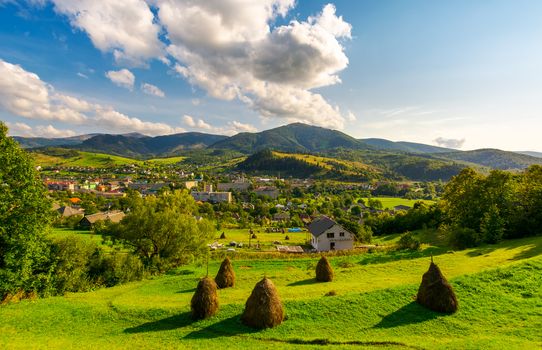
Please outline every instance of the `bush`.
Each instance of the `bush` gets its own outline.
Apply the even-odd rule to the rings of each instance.
[[[405,250],[403,249],[417,250],[420,248],[421,244],[420,240],[413,236],[412,232],[406,232],[406,233],[402,235],[398,242],[398,249]]]
[[[480,245],[482,242],[482,235],[478,232],[473,229],[461,227],[451,226],[445,226],[441,228],[441,232],[448,238],[449,245],[457,249],[464,249],[474,247]]]

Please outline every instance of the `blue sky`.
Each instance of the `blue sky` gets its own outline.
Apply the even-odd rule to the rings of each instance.
[[[0,79],[0,119],[7,122],[14,134],[41,136],[64,136],[92,132],[118,133],[136,131],[152,135],[184,131],[233,134],[237,132],[262,130],[296,121],[338,129],[358,138],[376,137],[443,145],[464,149],[491,147],[512,150],[542,150],[542,19],[542,1],[461,0],[447,1],[415,0],[375,0],[326,2],[320,1],[263,0],[246,7],[236,0],[208,1],[206,5],[190,7],[189,1],[151,0],[121,0],[106,2],[56,0],[27,2],[0,0],[0,58],[3,69]]]

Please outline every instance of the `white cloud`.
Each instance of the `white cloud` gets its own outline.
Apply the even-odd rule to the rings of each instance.
[[[40,125],[33,128],[28,125],[24,123],[18,122],[13,123],[7,122],[7,127],[8,125],[10,135],[14,135],[28,137],[42,137],[53,138],[68,137],[76,135],[75,131],[69,130],[61,130],[56,128],[51,125],[43,126],[45,125]]]
[[[163,45],[159,39],[160,26],[154,22],[154,16],[150,8],[144,0],[105,1],[87,0],[51,0],[55,5],[55,11],[67,16],[73,26],[86,32],[96,48],[104,52],[112,52],[117,62],[136,66],[145,65],[146,60],[162,56]]]
[[[213,126],[209,124],[202,119],[197,119],[189,115],[184,115],[182,118],[183,123],[187,126],[192,128],[201,129],[211,132],[219,134],[231,135],[236,134],[240,132],[256,132],[257,130],[253,125],[249,124],[242,123],[238,121],[229,121],[226,126],[220,127]]]
[[[205,89],[210,96],[227,100],[238,99],[268,118],[277,117],[292,121],[301,121],[331,127],[342,128],[346,118],[337,107],[328,103],[323,96],[312,91],[316,88],[339,83],[338,73],[347,67],[349,61],[339,40],[351,38],[351,25],[335,14],[336,10],[333,5],[326,5],[321,13],[304,21],[295,21],[271,29],[269,25],[276,17],[285,15],[294,5],[294,1],[265,0],[255,1],[230,0],[197,2],[186,0],[156,0],[160,21],[167,30],[171,43],[167,52],[178,60],[173,69],[191,83]]]
[[[109,71],[105,74],[107,78],[111,80],[112,82],[118,86],[126,88],[130,90],[133,90],[134,83],[135,81],[135,77],[132,72],[127,69],[122,69],[118,71]]]
[[[346,120],[350,122],[353,122],[357,120],[357,118],[355,114],[350,111],[349,110],[346,116]]]
[[[165,97],[165,93],[160,89],[156,86],[148,83],[143,83],[141,86],[141,90],[145,93],[147,94],[156,96],[161,97]]]
[[[257,130],[257,128],[250,124],[243,123],[236,121],[232,121],[227,124],[235,130],[239,132],[256,132]]]
[[[169,134],[183,132],[184,129],[170,126],[164,123],[151,122],[128,116],[117,111],[110,107],[90,103],[81,99],[61,93],[55,92],[53,88],[41,80],[36,74],[26,71],[22,67],[0,60],[0,107],[12,114],[30,119],[55,120],[73,124],[79,124],[86,122],[99,125],[112,132],[139,132],[150,135]],[[16,123],[11,126],[29,135],[48,135],[54,137],[71,136],[72,130],[56,130],[52,125],[44,126],[39,126],[31,130],[29,126],[23,123]],[[203,128],[208,124],[203,123]]]
[[[459,139],[450,139],[441,137],[437,137],[434,141],[437,145],[448,148],[459,149],[465,144],[466,140],[465,138]]]
[[[213,127],[202,119],[196,119],[189,115],[184,115],[182,118],[184,124],[188,126],[189,127],[201,129],[209,130],[213,129]]]
[[[0,106],[11,113],[20,116],[31,119],[55,120],[73,123],[80,123],[86,120],[86,117],[76,109],[73,109],[69,103],[66,103],[53,92],[53,88],[44,83],[36,74],[24,70],[21,66],[12,64],[4,61],[0,59]]]
[[[140,119],[128,116],[112,109],[106,108],[100,108],[96,110],[96,115],[94,119],[96,123],[108,129],[112,129],[118,132],[140,132],[149,135],[157,135],[170,134],[184,132],[185,130],[181,128],[174,128],[164,123],[160,123],[143,121]]]
[[[79,72],[78,71],[77,76],[78,76],[82,78],[87,79],[89,78],[86,74]]]

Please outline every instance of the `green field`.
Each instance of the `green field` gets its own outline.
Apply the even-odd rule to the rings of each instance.
[[[420,201],[427,204],[434,204],[435,202],[436,201],[428,200],[414,200],[395,197],[372,197],[372,199],[376,199],[380,201],[382,204],[384,209],[392,209],[396,206],[400,205],[404,205],[412,207],[415,203]],[[368,202],[368,198],[361,198],[365,201],[366,205]]]
[[[411,253],[365,254],[330,258],[337,278],[331,283],[315,283],[313,273],[316,259],[290,258],[270,260],[232,260],[237,276],[236,287],[219,291],[221,307],[219,314],[209,320],[194,322],[189,317],[189,303],[198,279],[204,274],[205,267],[187,266],[165,276],[112,288],[13,304],[0,307],[0,348],[10,349],[45,348],[63,349],[72,348],[144,349],[151,348],[214,349],[304,349],[328,347],[351,349],[354,345],[369,349],[533,349],[542,347],[542,236],[504,242],[500,244],[456,252],[429,250]],[[277,328],[261,331],[252,330],[239,323],[239,316],[254,284],[265,275],[273,280],[284,302],[287,320]],[[424,271],[428,268],[430,252],[454,287],[460,303],[460,310],[454,315],[441,315],[422,308],[412,301]],[[212,261],[209,268],[212,275],[217,272],[219,262]],[[323,295],[333,289],[338,296],[328,297]]]
[[[287,228],[285,233],[269,233],[265,232],[265,228],[252,228],[257,237],[256,239],[250,239],[251,246],[260,243],[261,250],[276,250],[273,242],[278,241],[283,245],[304,245],[306,242],[308,237],[306,231],[300,232],[287,232]],[[221,243],[225,245],[232,241],[239,243],[243,243],[243,245],[247,246],[249,242],[249,229],[225,229],[217,232],[213,241]],[[221,239],[219,238],[222,232],[226,234],[226,239]],[[287,235],[290,240],[284,240]]]
[[[180,157],[158,158],[147,160],[146,161],[106,154],[80,151],[78,151],[78,155],[76,156],[65,158],[66,157],[53,156],[35,152],[33,154],[36,164],[45,167],[81,167],[104,168],[129,165],[143,165],[143,163],[161,165],[172,165],[183,161],[186,157]]]

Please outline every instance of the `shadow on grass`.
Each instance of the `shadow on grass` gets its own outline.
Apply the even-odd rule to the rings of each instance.
[[[378,264],[390,262],[400,260],[404,260],[415,259],[425,257],[436,256],[448,253],[448,249],[443,247],[430,247],[425,249],[416,251],[410,250],[400,250],[391,252],[371,254],[364,254],[362,258],[358,263],[360,265]]]
[[[447,316],[444,314],[440,314],[427,309],[418,304],[418,303],[414,301],[399,309],[386,316],[377,324],[372,328],[392,328],[411,324],[415,324]]]
[[[180,294],[189,293],[194,293],[196,290],[196,288],[191,288],[189,289],[181,290],[174,293]]]
[[[319,283],[315,278],[311,278],[307,279],[290,283],[286,286],[298,286],[309,285]]]
[[[183,339],[209,339],[214,338],[225,337],[238,336],[236,335],[255,333],[259,331],[259,330],[248,327],[242,324],[240,320],[240,315],[235,316],[231,317],[210,325],[206,327],[192,332],[186,335]]]
[[[125,329],[123,333],[142,333],[149,332],[166,331],[186,327],[190,325],[195,322],[192,318],[190,312],[186,312],[181,314],[169,317],[161,320],[149,322],[143,324],[138,326]]]

